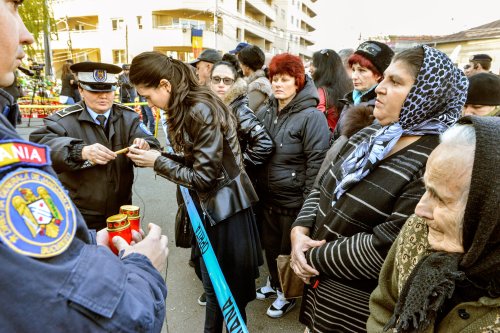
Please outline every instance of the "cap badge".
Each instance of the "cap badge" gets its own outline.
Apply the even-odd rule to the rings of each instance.
[[[52,257],[64,252],[74,238],[76,227],[76,211],[66,192],[55,177],[41,170],[29,168],[25,169],[19,168],[4,177],[0,183],[0,207],[0,241],[16,252],[25,255],[38,258]]]
[[[107,78],[107,71],[102,69],[96,69],[98,70],[94,70],[93,75],[94,80],[97,82],[106,82]]]

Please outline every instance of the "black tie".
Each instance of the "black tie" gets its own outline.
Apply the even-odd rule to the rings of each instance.
[[[106,118],[104,115],[98,115],[96,118],[99,122],[101,126],[101,127],[105,128],[105,124]]]
[[[105,124],[106,118],[104,115],[99,115],[95,118],[99,121],[101,127],[102,127],[106,134],[106,135],[109,133],[107,133]]]

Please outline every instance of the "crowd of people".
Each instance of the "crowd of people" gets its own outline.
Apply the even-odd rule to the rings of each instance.
[[[134,231],[131,244],[119,237],[108,238],[106,218],[117,213],[122,205],[131,204],[135,167],[152,168],[155,173],[189,190],[241,317],[247,322],[246,306],[253,300],[269,301],[266,315],[280,319],[293,309],[298,299],[285,297],[275,260],[281,255],[290,255],[290,267],[304,285],[299,318],[306,332],[492,332],[500,331],[500,241],[499,196],[500,150],[494,141],[500,136],[500,77],[489,72],[492,58],[485,54],[474,54],[468,67],[460,70],[445,53],[424,44],[396,53],[386,44],[368,39],[352,50],[323,49],[314,53],[308,74],[300,57],[287,53],[276,55],[268,61],[261,47],[242,42],[226,54],[207,48],[190,64],[158,52],[144,52],[134,57],[130,65],[119,66],[96,62],[66,63],[63,67],[63,98],[69,106],[44,119],[44,125],[32,132],[28,141],[23,141],[14,130],[15,120],[6,108],[0,118],[0,212],[6,222],[0,230],[1,266],[0,328],[6,331],[89,331],[160,332],[165,316],[166,283],[161,275],[168,255],[167,238],[156,224],[148,225],[149,234]],[[23,47],[34,42],[10,0],[0,0],[0,47],[0,87],[7,87],[14,82],[14,73],[24,55]],[[223,333],[224,319],[207,266],[194,239],[191,260],[204,288],[198,302],[206,307],[203,332]],[[138,96],[150,106],[163,110],[169,147],[166,151],[134,110],[113,100],[119,86],[122,102],[130,102]],[[52,311],[33,322],[24,315],[45,307],[50,302]],[[269,274],[263,286],[255,285],[265,261]],[[121,252],[116,257],[109,249],[110,241]]]

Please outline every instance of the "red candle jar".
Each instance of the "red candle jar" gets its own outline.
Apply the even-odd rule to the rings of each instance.
[[[112,240],[114,236],[119,236],[123,238],[129,245],[131,243],[132,237],[130,225],[129,221],[127,219],[127,215],[123,214],[117,214],[107,218],[106,223],[107,221],[107,229],[109,236],[109,245],[114,254],[118,254],[118,251],[113,244]]]
[[[138,232],[141,227],[140,214],[140,207],[132,205],[122,205],[120,208],[120,214],[124,214],[127,215],[127,218],[130,224],[130,228],[137,231]]]

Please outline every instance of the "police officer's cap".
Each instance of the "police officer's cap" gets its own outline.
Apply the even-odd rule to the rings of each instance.
[[[117,87],[118,75],[122,70],[120,67],[112,64],[93,62],[81,62],[71,66],[70,68],[73,72],[77,73],[77,77],[80,85],[84,90],[99,92],[108,92],[115,91]]]

